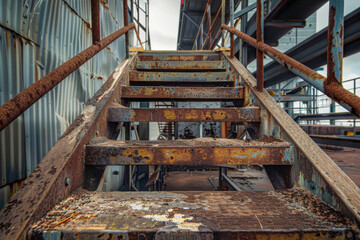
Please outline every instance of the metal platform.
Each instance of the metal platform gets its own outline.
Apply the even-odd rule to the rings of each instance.
[[[308,192],[296,188],[287,191],[255,192],[100,192],[88,192],[81,189],[63,201],[38,222],[32,226],[29,233],[30,239],[56,239],[60,237],[64,239],[158,239],[254,239],[286,239],[308,239],[313,238],[334,239],[350,237],[356,237],[356,232],[352,230],[352,224],[347,218],[326,205],[319,199]]]

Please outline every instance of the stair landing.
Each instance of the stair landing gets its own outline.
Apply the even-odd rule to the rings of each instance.
[[[242,238],[249,239],[265,237],[267,239],[283,239],[284,237],[293,239],[324,238],[343,238],[356,235],[351,230],[351,222],[345,217],[323,203],[312,194],[297,188],[284,191],[258,192],[234,192],[230,191],[222,192],[218,191],[214,192],[90,192],[83,190],[79,190],[58,205],[37,223],[32,226],[30,233],[32,239],[38,239],[50,237],[55,239],[58,235],[65,239],[71,238],[88,239],[178,239],[235,239]]]

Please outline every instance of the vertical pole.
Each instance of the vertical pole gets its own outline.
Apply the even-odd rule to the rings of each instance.
[[[223,167],[219,167],[219,171],[218,184],[218,190],[221,190],[223,185],[223,174],[222,176],[223,171]]]
[[[145,39],[146,43],[145,46],[146,50],[150,50],[149,47],[149,1],[148,1],[146,2],[145,3],[145,13],[146,11],[145,15],[146,27]]]
[[[139,0],[136,0],[137,8],[137,17],[138,23],[139,23],[140,23],[140,16],[139,7],[140,9]],[[140,25],[141,24],[139,24],[138,25],[138,30],[137,28],[139,35],[140,33]]]
[[[128,24],[128,9],[127,0],[123,0],[123,4],[124,20],[124,26],[127,26]],[[126,51],[126,58],[129,58],[129,34],[127,31],[125,34]]]
[[[221,17],[221,24],[225,24],[225,0],[222,0],[222,4]],[[223,29],[222,32],[222,47],[225,47],[225,29]]]
[[[335,111],[335,101],[331,99],[330,109],[330,113],[334,113]],[[330,125],[335,125],[335,120],[330,120]]]
[[[135,22],[134,17],[134,13],[133,0],[130,0],[130,6],[131,18],[131,22]],[[135,44],[134,42],[134,33],[133,32],[131,36],[130,34],[130,43],[133,47],[133,45],[137,46],[137,44],[136,44],[138,41],[139,40],[135,40]],[[133,29],[136,30],[136,27]],[[136,36],[137,34],[135,32],[135,34]],[[137,36],[135,38],[137,39]]]
[[[257,88],[258,92],[263,90],[264,82],[264,68],[263,64],[264,58],[264,53],[258,50],[256,50],[257,62],[257,69],[256,73],[257,83]],[[257,8],[256,15],[257,27],[256,34],[257,38],[257,42],[262,42],[263,40],[263,0],[257,0]]]
[[[247,48],[243,43],[245,42],[240,38],[238,38],[240,42],[239,46],[240,54],[241,52],[240,59],[241,62],[246,68],[247,64]],[[248,15],[246,12],[241,18],[241,27],[240,31],[245,33],[248,19]],[[248,5],[248,0],[242,0],[242,4],[241,8],[243,9],[247,7]]]
[[[99,14],[99,0],[91,0],[91,14],[92,20],[91,18],[92,28],[92,36],[93,44],[100,41],[100,31]]]
[[[344,20],[344,0],[329,0],[329,12],[328,35],[327,58],[327,77],[329,81],[336,81],[340,84],[342,84],[342,76],[343,56]]]
[[[355,137],[356,133],[356,119],[354,119],[353,122],[353,134]],[[356,94],[356,81],[357,79],[352,80],[354,81],[353,85],[354,89],[353,92],[355,96]]]
[[[210,30],[211,26],[211,1],[209,0],[208,9],[207,8],[208,23],[208,27],[209,43],[209,49],[211,49],[211,34]]]
[[[230,0],[230,24],[233,29],[234,27],[234,0]],[[235,48],[234,38],[234,34],[232,32],[231,35],[231,56],[229,57],[234,58]]]
[[[203,46],[204,41],[203,34],[204,36],[203,25],[202,23],[200,26],[201,33],[200,31],[201,38],[200,36],[200,45]]]

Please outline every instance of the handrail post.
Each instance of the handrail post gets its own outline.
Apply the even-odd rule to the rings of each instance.
[[[328,81],[335,81],[342,85],[342,77],[343,57],[344,23],[344,0],[329,0],[329,13],[328,34],[327,57],[327,75]]]
[[[91,0],[91,12],[92,36],[93,44],[100,41],[100,32],[99,13],[99,0]]]
[[[263,91],[264,83],[264,67],[263,63],[264,59],[264,53],[261,51],[257,49],[256,51],[257,61],[257,69],[256,73],[257,83],[257,90],[259,91]],[[263,41],[263,0],[257,0],[257,6],[256,17],[257,27],[256,31],[257,43],[262,43]]]
[[[124,21],[124,26],[127,26],[128,24],[128,9],[127,0],[123,0],[123,5]],[[126,53],[126,58],[129,58],[129,35],[127,31],[125,34]]]
[[[233,29],[234,27],[234,0],[230,0],[230,25]],[[234,58],[235,50],[234,35],[232,32],[230,36],[231,38],[231,56],[229,57]]]
[[[222,25],[225,24],[225,0],[222,0],[222,4],[221,17],[221,23]],[[225,45],[225,29],[222,29],[222,47],[226,46]]]

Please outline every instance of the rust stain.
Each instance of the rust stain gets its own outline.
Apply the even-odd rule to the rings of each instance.
[[[101,4],[102,4],[104,8],[109,9],[109,7],[107,3],[103,0],[99,0]]]
[[[135,164],[156,165],[182,165],[203,166],[223,164],[277,164],[281,165],[286,164],[292,164],[289,162],[283,162],[285,155],[285,149],[289,148],[289,144],[278,140],[270,141],[273,140],[270,136],[262,141],[248,141],[232,139],[222,139],[204,138],[188,140],[165,141],[150,141],[132,142],[114,141],[110,140],[97,144],[92,144],[86,147],[86,158],[87,164],[94,165],[112,164],[131,165]]]

